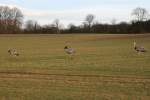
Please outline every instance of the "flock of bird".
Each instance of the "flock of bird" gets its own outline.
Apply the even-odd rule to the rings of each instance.
[[[66,46],[65,45],[64,50],[67,54],[71,55],[75,53],[75,50],[72,48],[68,46]],[[12,48],[10,49],[8,49],[8,50],[9,55],[15,56],[19,56],[20,55],[18,51],[16,49]]]
[[[141,52],[147,52],[147,50],[142,46],[136,45],[138,44],[134,41],[133,45],[134,43],[134,50],[138,52],[138,53]],[[70,55],[74,54],[75,52],[76,51],[72,48],[68,46],[65,46],[64,49],[65,53],[69,54]],[[19,56],[20,55],[18,51],[15,49],[8,49],[8,53],[11,55],[15,56]]]

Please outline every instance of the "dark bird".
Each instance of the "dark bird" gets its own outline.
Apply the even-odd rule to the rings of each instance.
[[[74,49],[67,46],[66,47],[65,45],[64,50],[67,54],[74,54],[75,52],[75,50]]]
[[[11,55],[18,56],[20,55],[17,51],[16,49],[8,49],[8,53]]]
[[[146,52],[145,48],[142,46],[137,46],[137,44],[134,40],[134,50],[136,50],[138,52]]]

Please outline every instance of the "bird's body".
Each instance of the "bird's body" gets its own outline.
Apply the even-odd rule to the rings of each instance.
[[[8,49],[8,52],[10,55],[19,56],[19,54],[16,49]]]
[[[65,45],[64,50],[67,54],[74,54],[75,52],[75,50],[74,49],[67,46],[66,47]]]
[[[137,46],[136,42],[134,42],[134,50],[136,50],[138,52],[146,52],[145,48],[142,46]]]

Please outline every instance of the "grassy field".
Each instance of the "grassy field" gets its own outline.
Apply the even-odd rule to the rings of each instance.
[[[0,100],[150,100],[150,35],[101,35],[95,34],[91,35],[87,34],[69,35],[63,35],[0,35]],[[146,48],[148,52],[139,54],[133,50],[133,41],[135,40]],[[66,44],[74,48],[76,52],[73,58],[65,53],[63,49]],[[18,57],[10,56],[7,51],[10,48],[15,48],[22,54]]]

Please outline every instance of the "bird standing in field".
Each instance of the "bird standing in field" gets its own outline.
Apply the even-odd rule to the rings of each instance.
[[[8,49],[8,53],[11,55],[15,56],[19,56],[20,55],[17,51],[16,49]]]
[[[134,40],[134,50],[138,52],[146,52],[148,50],[144,50],[146,49],[142,46],[137,46],[137,44]]]
[[[71,56],[71,59],[73,59],[73,54],[74,56],[75,50],[73,48],[66,46],[65,45],[64,50],[65,52]]]

